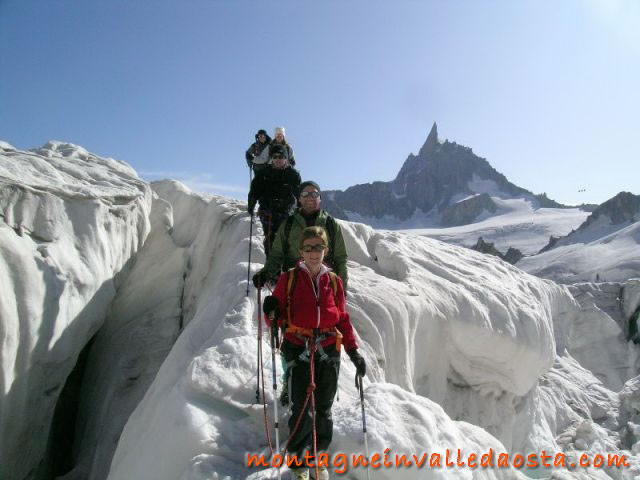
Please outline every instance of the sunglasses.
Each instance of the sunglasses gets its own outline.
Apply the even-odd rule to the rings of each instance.
[[[320,252],[327,248],[326,245],[322,244],[317,244],[315,245],[304,245],[302,249],[304,253],[316,252]]]
[[[316,191],[311,191],[313,192],[308,191],[304,191],[302,192],[301,192],[300,196],[304,198],[311,196],[312,198],[316,198],[320,197],[320,193]]]

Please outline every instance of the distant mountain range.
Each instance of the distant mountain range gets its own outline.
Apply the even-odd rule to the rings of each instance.
[[[326,191],[323,197],[323,207],[338,218],[380,225],[381,222],[393,229],[394,223],[406,225],[409,220],[416,218],[413,226],[449,227],[468,224],[503,212],[499,200],[514,199],[524,199],[531,203],[532,208],[573,208],[551,200],[544,193],[537,195],[510,182],[507,178],[492,167],[487,160],[474,154],[472,149],[447,140],[441,142],[438,138],[437,124],[434,123],[426,141],[417,155],[409,154],[395,179],[387,182],[380,181],[352,186],[343,191],[339,190]],[[581,209],[588,210],[596,207],[591,205],[582,205]]]
[[[552,238],[548,245],[538,254],[523,258],[516,263],[518,267],[532,274],[563,283],[573,283],[583,281],[620,281],[639,276],[640,268],[640,195],[635,195],[628,192],[621,192],[601,205],[576,229],[561,238]]]
[[[549,244],[542,249],[539,253],[543,253],[552,249],[568,245],[580,243],[585,244],[609,235],[630,225],[640,221],[640,195],[635,195],[629,192],[621,192],[596,208],[586,220],[575,230],[571,231],[568,235],[559,238],[551,237]]]

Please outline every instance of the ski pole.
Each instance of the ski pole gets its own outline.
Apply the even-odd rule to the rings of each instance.
[[[310,339],[311,344],[310,347],[310,383],[308,387],[310,394],[312,425],[312,442],[314,461],[315,479],[319,479],[319,470],[317,448],[316,410],[315,405],[315,391],[316,387],[315,380],[315,354],[317,346],[316,341],[315,332]]]
[[[271,324],[271,339],[272,359],[273,381],[273,387],[274,423],[276,444],[276,448],[275,452],[280,453],[279,440],[279,426],[278,407],[277,384],[276,356],[276,352],[280,347],[279,342],[277,321],[272,313],[270,316]],[[278,480],[281,478],[280,467],[278,467],[277,474]]]
[[[257,373],[256,396],[256,403],[260,403],[260,366],[262,357],[261,346],[262,335],[261,318],[261,312],[262,308],[261,301],[261,285],[259,284],[257,291],[257,320],[258,324],[257,329]]]
[[[248,298],[249,292],[249,281],[251,262],[251,258],[253,227],[253,211],[251,211],[250,218],[251,221],[250,226],[250,233],[249,256],[248,262],[247,279],[247,288],[246,295]],[[249,188],[251,187],[252,177],[252,169],[249,165]]]
[[[250,240],[248,257],[247,280],[247,285],[246,296],[250,295],[249,294],[250,279],[251,259],[252,244],[253,228],[254,219],[253,218],[253,211],[250,216]]]
[[[361,411],[362,415],[363,431],[365,447],[365,452],[367,460],[367,480],[370,480],[369,458],[368,443],[367,439],[366,418],[365,413],[364,398],[363,383],[362,376],[356,374],[356,385],[359,390],[360,395]]]

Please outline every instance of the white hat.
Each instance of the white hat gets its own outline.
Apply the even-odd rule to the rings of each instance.
[[[285,128],[283,127],[275,127],[274,132],[274,136],[275,136],[279,133],[281,133],[284,137],[285,135]]]

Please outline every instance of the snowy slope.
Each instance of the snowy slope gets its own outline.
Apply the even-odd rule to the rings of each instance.
[[[205,216],[223,223],[224,232],[212,237],[216,222],[192,222],[199,230],[192,238],[200,250],[192,251],[191,258],[203,274],[191,271],[191,278],[201,278],[197,291],[197,310],[173,349],[144,400],[132,416],[123,433],[109,478],[201,478],[203,468],[240,479],[249,473],[243,463],[245,451],[261,450],[263,445],[261,409],[253,405],[255,395],[254,298],[245,298],[248,216],[237,206],[212,203]],[[398,244],[403,236],[380,235],[361,225],[347,229],[352,257],[377,268],[383,274],[376,274],[365,265],[353,265],[354,292],[350,299],[356,327],[365,342],[364,350],[370,359],[373,378],[380,382],[386,377],[408,390],[400,394],[401,402],[420,403],[413,392],[416,385],[446,395],[447,373],[426,381],[424,367],[437,354],[425,358],[422,342],[436,340],[426,335],[426,328],[440,324],[448,339],[438,348],[442,356],[451,348],[451,358],[442,360],[444,366],[452,364],[479,389],[496,390],[503,388],[523,393],[534,385],[539,374],[551,366],[555,348],[550,310],[536,316],[526,308],[503,311],[492,319],[467,290],[472,282],[468,279],[458,286],[451,283],[456,277],[440,278],[444,265],[433,266],[436,273],[424,272],[441,284],[428,295],[420,294],[405,276],[411,276],[408,263],[399,262]],[[340,439],[336,446],[357,444],[357,406],[352,385],[353,368],[345,362],[342,371],[342,399],[336,410],[336,417],[348,416],[352,422],[337,428]],[[452,423],[449,433],[463,447],[486,443],[486,433],[471,427],[472,435],[455,432],[461,428]],[[391,288],[405,296],[397,307],[403,321],[396,324],[382,313]],[[482,352],[492,336],[502,339],[496,357],[502,359],[499,365],[488,364]],[[448,296],[437,302],[438,294],[452,288],[463,298],[460,312]],[[466,329],[488,329],[484,339],[477,335],[477,342],[461,341]],[[383,284],[369,293],[359,284],[372,276]],[[377,397],[375,387],[371,392],[370,402],[388,402],[387,388]],[[428,401],[422,414],[429,418],[441,410]],[[417,238],[412,247],[423,252],[433,242]],[[494,268],[507,276],[517,274],[517,270],[497,263]],[[439,437],[424,426],[417,428],[426,441]],[[375,446],[394,439],[380,432],[372,441]],[[476,269],[492,262],[481,255],[475,255]],[[460,248],[442,246],[452,250],[447,260],[454,265]],[[254,239],[254,259],[263,258],[258,239]],[[380,338],[392,339],[393,333],[398,341],[379,346]],[[508,360],[514,356],[524,359],[518,368]],[[408,348],[407,357],[395,358],[401,348]],[[436,313],[438,309],[451,313],[450,325],[445,316]],[[518,330],[534,344],[519,341]],[[372,260],[367,247],[378,256],[378,264]],[[391,448],[408,447],[406,439]],[[543,296],[554,297],[552,292],[539,292]],[[383,424],[382,412],[378,412],[378,423]],[[417,366],[407,370],[406,361]],[[530,276],[533,284],[544,284]],[[353,412],[347,416],[342,410],[346,408]],[[505,298],[503,292],[495,292],[496,296]],[[185,194],[183,201],[190,202],[191,198]],[[533,302],[524,295],[523,303]],[[424,448],[437,446],[424,442]],[[173,213],[181,209],[177,202]],[[547,309],[553,309],[549,298]],[[411,311],[415,318],[406,318]],[[211,238],[219,239],[211,245]]]
[[[75,468],[57,480],[177,479],[181,480],[273,478],[274,470],[246,467],[246,454],[266,451],[262,409],[256,402],[256,290],[246,297],[247,251],[251,245],[254,272],[264,260],[259,226],[251,243],[246,203],[194,193],[177,182],[161,181],[150,186],[139,181],[130,167],[67,144],[52,144],[35,152],[19,152],[2,143],[2,221],[0,225],[0,274],[13,288],[1,294],[3,382],[15,371],[27,380],[22,392],[36,397],[23,405],[12,402],[17,380],[1,401],[3,480],[48,474],[41,461],[57,390],[51,390],[52,382],[61,387],[79,352],[102,324],[89,351],[79,404],[73,455]],[[625,454],[632,467],[614,468],[513,470],[456,468],[383,468],[372,471],[372,478],[503,479],[540,478],[629,480],[640,474],[640,391],[638,347],[626,341],[627,320],[640,303],[640,281],[566,287],[532,276],[493,257],[420,236],[374,230],[366,225],[342,222],[350,256],[350,288],[347,304],[369,369],[365,382],[370,451],[393,456],[462,450],[463,454],[488,452],[563,453],[576,464],[580,454]],[[354,368],[343,355],[339,399],[333,407],[335,426],[333,452],[363,453],[359,403],[353,383]],[[35,320],[46,336],[29,358],[34,335],[28,330]],[[270,349],[264,342],[268,400],[272,400]],[[366,478],[364,470],[350,470],[344,478]],[[65,315],[45,307],[64,304]],[[17,324],[22,329],[20,338],[9,330]]]
[[[489,446],[506,451],[542,449],[580,452],[575,444],[598,451],[620,451],[619,427],[613,413],[618,397],[572,357],[570,347],[574,332],[582,336],[595,317],[589,316],[581,328],[574,327],[583,311],[567,290],[530,276],[494,258],[424,238],[374,230],[365,225],[343,222],[352,262],[348,304],[370,371],[366,385],[371,450],[409,454],[455,447],[470,451]],[[266,478],[274,472],[246,468],[246,452],[259,452],[265,447],[262,407],[255,405],[255,291],[245,298],[249,220],[240,204],[215,197],[204,197],[196,218],[190,206],[194,204],[194,195],[178,184],[166,183],[156,190],[173,205],[175,227],[172,235],[190,239],[189,256],[194,268],[189,274],[191,306],[187,325],[142,401],[125,426],[108,479],[143,479]],[[354,370],[347,360],[341,368],[340,401],[335,404],[335,451],[362,451],[358,401],[352,383]],[[401,471],[376,471],[377,478],[440,478],[438,474],[413,469]],[[518,478],[514,471],[476,471],[473,478]],[[447,478],[467,478],[471,471],[462,469],[447,472]],[[253,259],[263,261],[260,242],[254,238]],[[588,478],[609,478],[603,471],[593,470]],[[269,358],[265,358],[267,379],[271,378]],[[454,418],[470,422],[482,428],[450,420]],[[606,429],[597,422],[610,422]]]
[[[517,263],[518,267],[532,274],[553,280],[562,283],[570,283],[584,281],[593,281],[597,278],[601,281],[624,281],[631,278],[640,276],[640,222],[636,222],[607,235],[585,243],[579,242],[564,246],[560,246],[538,255],[524,258]]]
[[[566,235],[572,230],[578,227],[588,217],[589,213],[576,208],[572,209],[544,208],[534,209],[530,201],[523,199],[510,199],[504,200],[492,197],[495,203],[500,207],[496,214],[487,218],[479,218],[476,222],[458,227],[442,228],[423,228],[403,229],[408,233],[418,234],[441,240],[446,242],[469,247],[475,245],[479,237],[483,237],[484,241],[495,243],[496,248],[504,252],[510,247],[516,248],[526,255],[531,255],[536,253],[548,243],[550,236],[558,237]]]
[[[0,398],[0,479],[24,479],[47,474],[49,467],[43,461],[54,409],[66,379],[85,345],[101,326],[119,281],[117,274],[126,272],[128,261],[141,246],[149,231],[150,189],[129,166],[115,160],[98,157],[75,145],[53,142],[31,152],[19,151],[2,141],[0,148],[0,336],[1,359],[0,382],[3,394]]]

